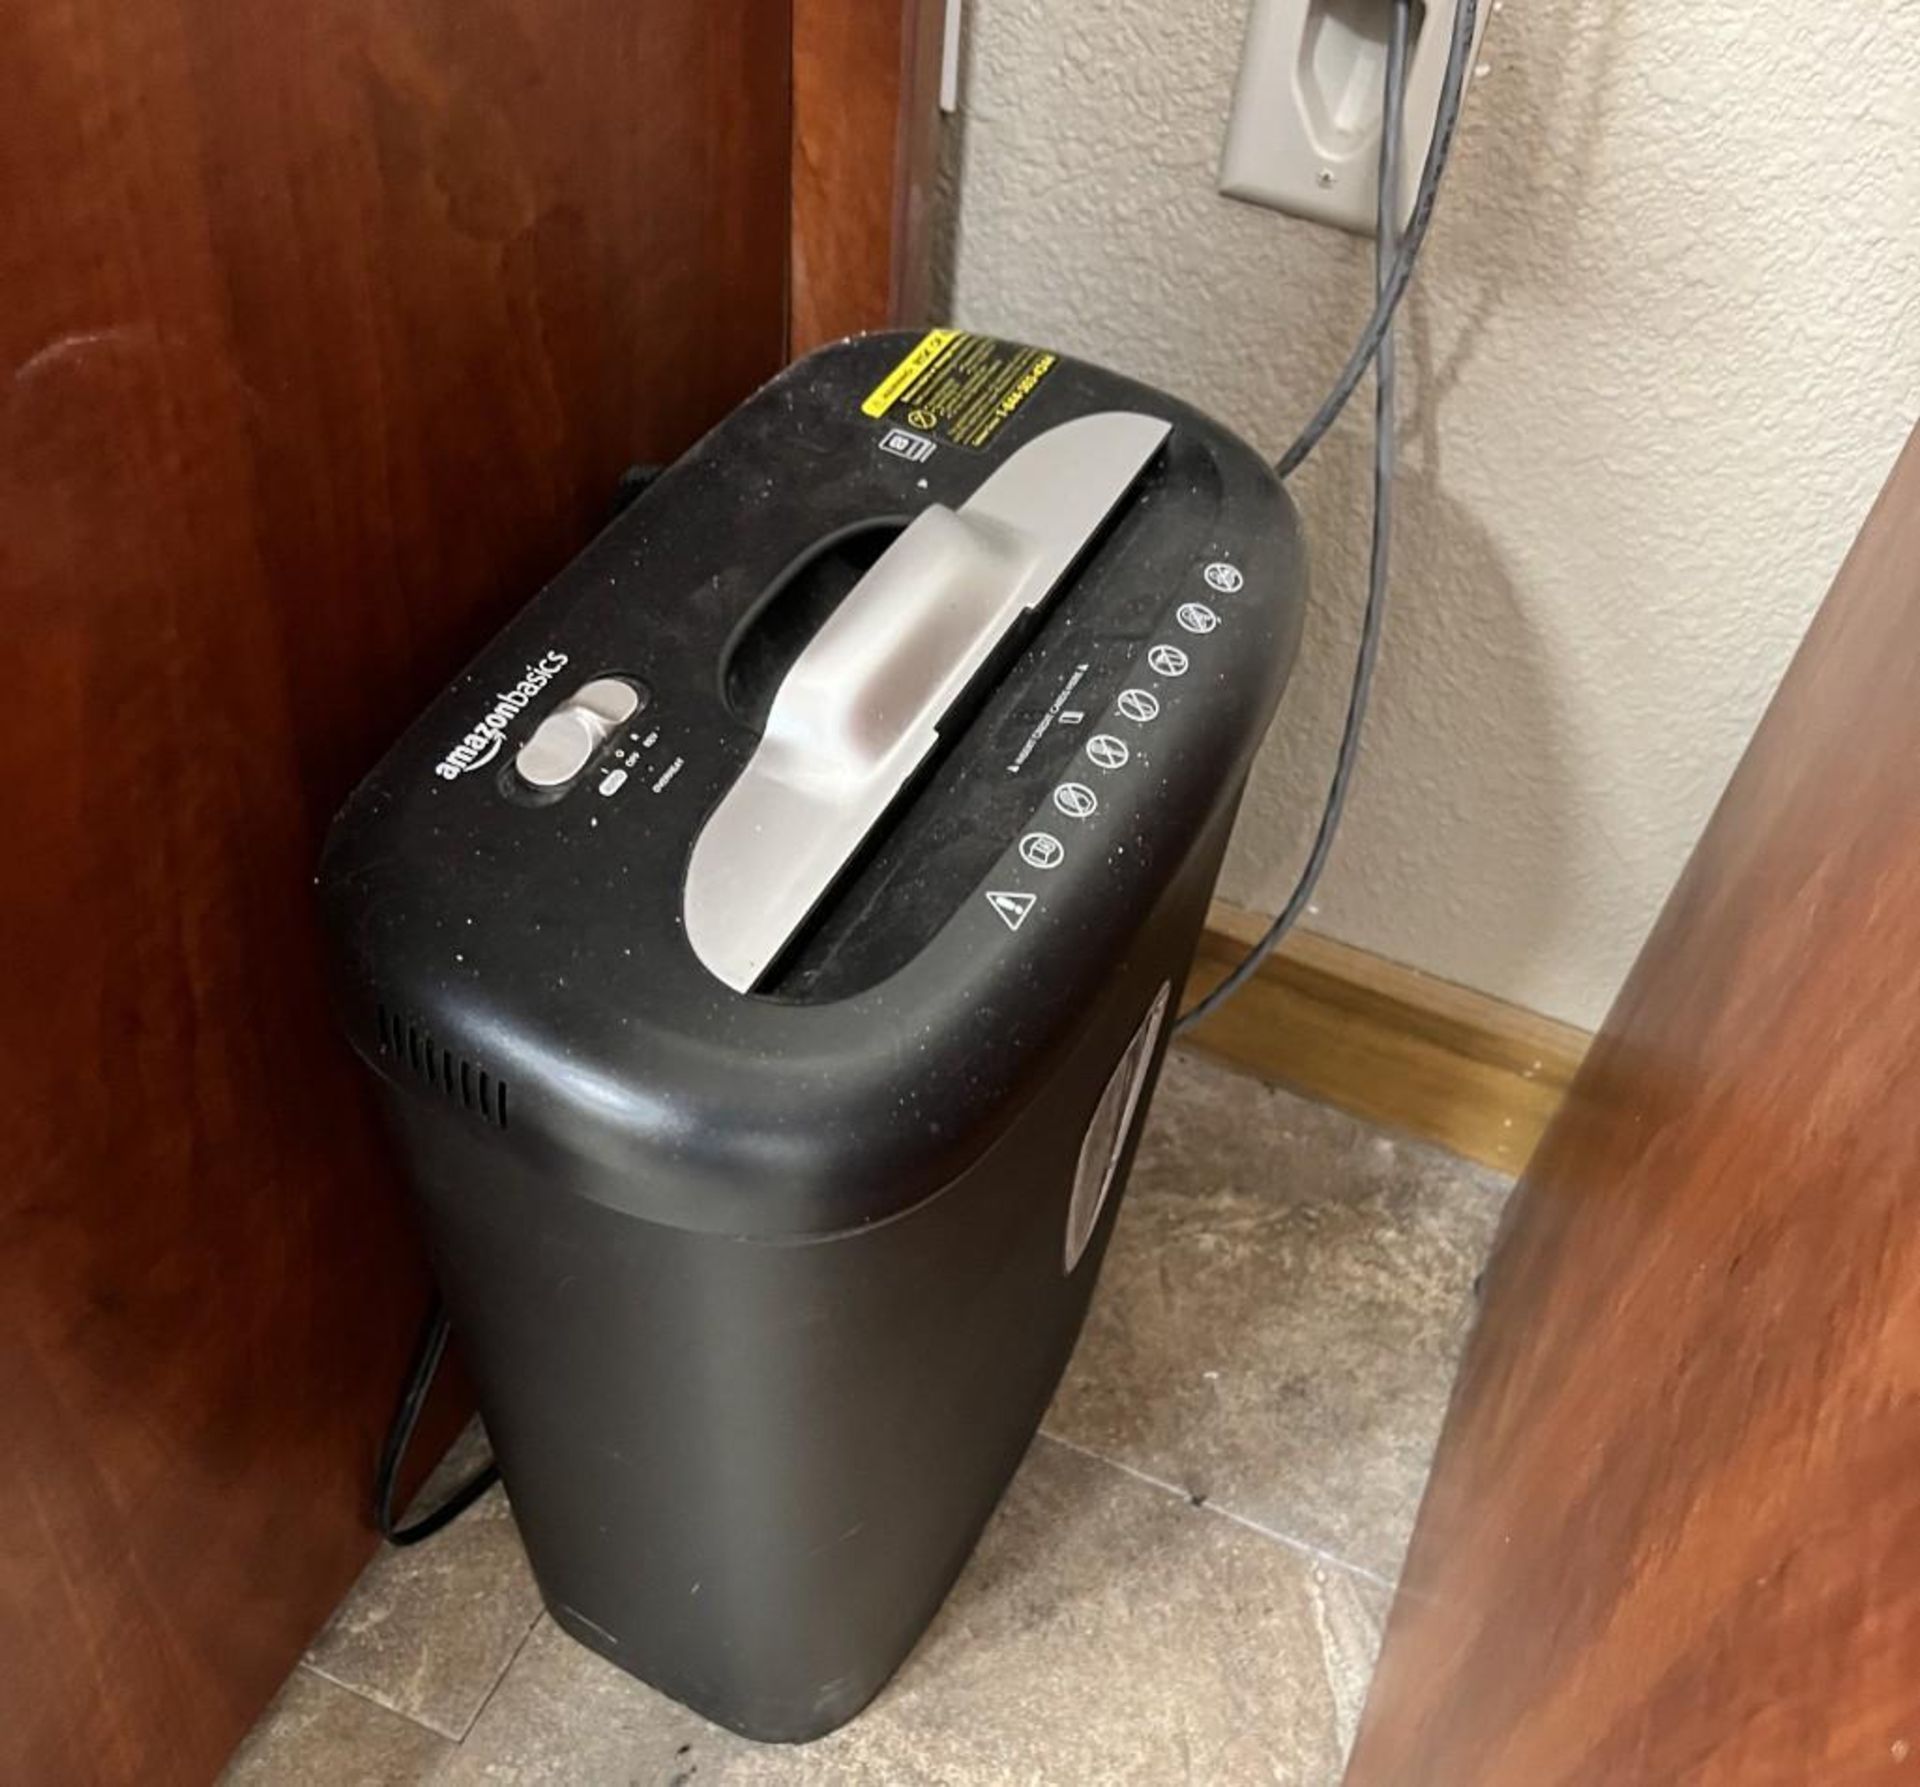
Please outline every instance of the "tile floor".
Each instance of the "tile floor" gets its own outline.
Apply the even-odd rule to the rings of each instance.
[[[862,1717],[805,1749],[760,1748],[716,1729],[571,1642],[545,1617],[499,1490],[432,1542],[376,1558],[233,1762],[230,1787],[406,1787],[406,1783],[564,1783],[568,1787],[711,1787],[715,1783],[832,1783],[840,1787],[970,1787],[974,1783],[1333,1784],[1350,1743],[1500,1203],[1505,1179],[1178,1051],[1169,1060],[1083,1341],[1044,1428],[948,1604],[898,1677]],[[443,1472],[465,1472],[459,1448]]]

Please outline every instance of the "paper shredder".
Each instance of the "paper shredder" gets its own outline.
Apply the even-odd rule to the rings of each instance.
[[[331,831],[320,878],[350,1040],[378,1076],[410,1170],[435,1267],[546,1605],[573,1637],[719,1723],[761,1739],[804,1740],[846,1721],[881,1688],[934,1614],[1034,1433],[1077,1337],[1248,767],[1287,677],[1300,625],[1305,565],[1293,508],[1258,454],[1170,396],[1062,354],[939,329],[841,342],[790,366],[660,475],[436,698],[347,802]]]

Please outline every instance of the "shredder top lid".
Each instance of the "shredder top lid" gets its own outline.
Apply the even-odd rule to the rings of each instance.
[[[817,1234],[883,1218],[938,1190],[1033,1096],[1238,785],[1277,700],[1298,637],[1304,568],[1294,511],[1263,461],[1229,432],[1177,400],[1101,369],[1014,344],[941,331],[856,338],[797,362],[717,426],[550,583],[421,716],[351,797],[331,832],[320,876],[353,1041],[402,1097],[451,1105],[494,1145],[590,1168],[597,1195],[668,1222],[734,1233]]]

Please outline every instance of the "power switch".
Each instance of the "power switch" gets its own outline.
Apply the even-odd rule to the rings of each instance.
[[[533,787],[549,791],[564,787],[577,778],[608,738],[640,709],[643,697],[639,688],[621,677],[602,677],[586,683],[542,721],[516,755],[515,766],[520,778]]]

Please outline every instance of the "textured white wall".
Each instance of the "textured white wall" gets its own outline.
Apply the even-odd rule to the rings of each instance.
[[[1920,406],[1920,0],[1761,6],[1742,0],[1509,0],[1492,16],[1453,171],[1402,330],[1404,458],[1390,628],[1357,794],[1313,924],[1338,937],[1578,1023],[1599,1021]],[[1186,395],[1277,453],[1319,396],[1368,307],[1370,244],[1217,197],[1213,178],[1245,20],[1241,0],[971,0],[952,304],[961,322],[1085,353]],[[1364,572],[1368,399],[1295,480],[1316,555],[1314,601],[1299,669],[1259,768],[1222,887],[1227,898],[1266,909],[1284,896],[1319,808],[1345,694]]]

